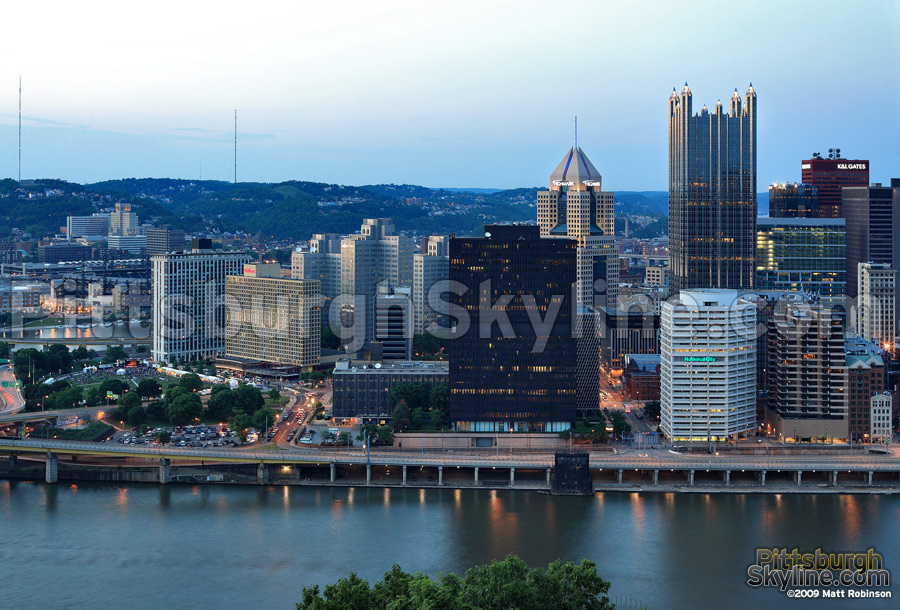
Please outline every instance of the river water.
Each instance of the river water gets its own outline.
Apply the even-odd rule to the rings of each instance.
[[[885,567],[900,575],[900,497],[881,495],[786,495],[602,493],[586,498],[553,497],[524,491],[156,485],[56,484],[2,480],[0,486],[0,608],[114,608],[145,609],[203,607],[292,609],[305,585],[330,583],[353,571],[373,583],[395,562],[408,571],[463,573],[469,567],[516,552],[531,565],[544,565],[556,559],[595,561],[603,578],[612,581],[611,598],[627,596],[656,610],[690,608],[897,608],[894,600],[789,599],[781,592],[748,588],[745,572],[757,546],[797,546],[804,550],[864,551],[873,545],[885,557]]]

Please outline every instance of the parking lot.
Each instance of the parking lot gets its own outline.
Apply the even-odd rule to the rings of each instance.
[[[163,428],[154,428],[143,434],[139,430],[135,429],[128,431],[118,431],[109,439],[104,442],[128,445],[158,445],[156,438],[159,432],[166,431],[171,434],[170,446],[198,448],[211,448],[232,447],[241,445],[235,433],[226,426],[200,425],[196,426],[171,426]]]

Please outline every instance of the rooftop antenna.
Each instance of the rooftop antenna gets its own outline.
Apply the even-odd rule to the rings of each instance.
[[[20,74],[19,83],[18,115],[18,182],[21,183],[21,152],[22,148],[21,144],[22,140],[21,136],[22,134],[21,130],[22,120],[22,80]]]
[[[234,115],[234,182],[236,185],[237,179],[237,111],[235,108]]]
[[[576,150],[577,150],[577,115],[578,114],[574,115],[574,142]]]

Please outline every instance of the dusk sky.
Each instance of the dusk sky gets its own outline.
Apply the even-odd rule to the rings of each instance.
[[[238,180],[247,181],[311,180],[346,184],[407,183],[436,187],[518,187],[543,185],[573,140],[572,116],[578,113],[578,142],[602,174],[606,190],[665,190],[667,183],[667,99],[673,88],[690,83],[695,111],[755,86],[759,114],[758,191],[773,181],[800,180],[800,159],[839,146],[844,157],[871,159],[871,180],[885,182],[900,175],[900,0],[705,2],[495,2],[308,2],[198,3],[182,2],[18,2],[5,7],[0,68],[0,177],[17,177],[17,79],[23,82],[22,178],[58,178],[78,182],[134,177],[198,178],[228,180],[233,178],[233,112],[238,109]]]

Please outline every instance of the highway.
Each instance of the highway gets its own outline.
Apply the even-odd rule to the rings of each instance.
[[[0,414],[5,414],[16,413],[24,408],[24,401],[19,388],[13,387],[0,387]],[[14,374],[12,365],[5,365],[0,368],[0,381],[6,382],[14,384],[16,380]]]

